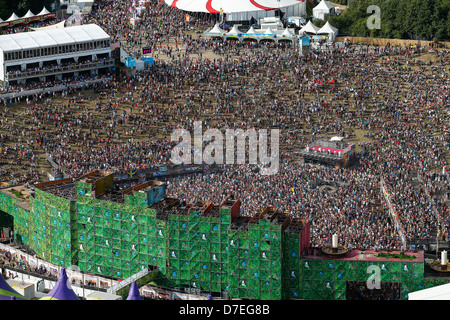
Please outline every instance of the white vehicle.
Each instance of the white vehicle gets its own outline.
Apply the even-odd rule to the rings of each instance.
[[[306,20],[302,17],[298,16],[288,17],[288,24],[294,24],[299,28],[304,27],[302,26],[306,25]]]

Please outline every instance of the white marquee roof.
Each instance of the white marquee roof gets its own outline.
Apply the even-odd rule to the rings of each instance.
[[[329,3],[325,0],[322,0],[317,6],[312,9],[315,10],[322,10],[329,11],[330,9],[334,7],[334,6]]]
[[[98,26],[94,24],[90,24],[86,25],[76,26],[71,27],[56,29],[36,31],[23,33],[19,33],[7,35],[0,35],[0,50],[7,52],[13,51],[17,51],[34,48],[46,47],[61,44],[79,43],[82,42],[96,40],[105,40],[110,39],[109,35]]]
[[[6,20],[7,21],[11,21],[19,19],[19,17],[14,13],[10,16],[11,17]]]
[[[250,28],[246,33],[249,34],[256,34],[256,32],[254,28],[253,27],[252,25]]]
[[[222,34],[226,33],[226,31],[220,28],[219,23],[216,23],[214,27],[210,30],[206,32],[209,33],[213,33]]]
[[[242,33],[238,30],[238,29],[236,25],[234,25],[231,30],[226,34],[229,35],[237,35]]]
[[[36,16],[30,11],[32,10],[28,10],[28,12],[21,18],[30,18]]]
[[[309,22],[299,30],[299,34],[301,34],[305,32],[310,33],[316,34],[319,29],[318,27],[314,25],[311,21],[307,21]]]
[[[267,11],[290,6],[298,4],[299,0],[227,0],[164,0],[166,4],[181,10],[193,12],[220,13],[221,8],[224,14],[225,13],[247,12],[265,10]]]
[[[289,29],[287,28],[283,31],[282,35],[288,36],[292,36],[293,35]]]
[[[317,31],[317,34],[331,34],[329,33],[337,34],[338,30],[338,29],[334,27],[327,21],[324,26]]]
[[[47,14],[51,13],[45,8],[45,5],[42,10],[39,14],[36,15],[38,16]]]

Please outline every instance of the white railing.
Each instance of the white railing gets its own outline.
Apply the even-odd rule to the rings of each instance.
[[[112,294],[116,294],[116,292],[125,287],[129,285],[134,281],[136,281],[145,276],[148,275],[149,271],[148,267],[147,269],[142,270],[139,272],[129,277],[107,289],[107,293]]]
[[[83,64],[78,64],[62,67],[56,67],[48,69],[37,70],[18,72],[10,72],[6,74],[6,79],[9,81],[25,78],[44,76],[48,76],[58,74],[69,72],[73,72],[86,70],[94,68],[103,67],[114,66],[114,59],[108,59],[108,60]]]

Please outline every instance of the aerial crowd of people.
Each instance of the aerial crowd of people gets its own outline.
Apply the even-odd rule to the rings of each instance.
[[[130,170],[150,168],[161,165],[172,165],[171,152],[176,143],[169,138],[174,129],[193,131],[194,121],[202,121],[203,129],[280,129],[280,161],[278,174],[263,176],[258,165],[243,164],[223,165],[223,172],[168,178],[168,195],[188,202],[207,201],[219,203],[230,193],[241,200],[241,214],[251,216],[269,206],[312,222],[311,239],[313,247],[331,243],[332,235],[337,233],[341,242],[351,248],[400,249],[408,241],[433,239],[437,235],[446,237],[450,219],[448,203],[449,177],[445,172],[449,159],[449,55],[444,51],[429,52],[422,46],[381,46],[349,45],[321,50],[303,50],[302,56],[295,44],[258,43],[208,38],[197,32],[213,26],[215,21],[192,17],[188,23],[183,12],[159,2],[150,2],[139,24],[130,25],[129,0],[110,1],[98,0],[92,13],[85,17],[85,23],[97,23],[110,35],[112,42],[120,41],[124,50],[138,55],[142,48],[151,48],[156,63],[143,71],[110,73],[111,80],[90,86],[89,90],[64,91],[60,94],[42,94],[15,101],[4,99],[0,119],[0,180],[33,184],[45,178],[44,169],[48,157],[68,175],[76,177],[95,169],[107,170],[123,174]],[[348,167],[333,167],[305,163],[297,153],[315,138],[340,136],[358,145],[356,163]],[[318,180],[327,182],[328,188],[317,186]]]

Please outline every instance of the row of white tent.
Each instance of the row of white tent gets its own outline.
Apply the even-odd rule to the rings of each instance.
[[[220,36],[238,36],[243,34],[246,35],[250,36],[252,35],[256,37],[257,35],[264,36],[270,35],[271,36],[275,35],[279,35],[287,37],[292,37],[294,34],[287,28],[281,33],[275,31],[270,28],[266,29],[263,33],[259,33],[251,26],[249,30],[245,33],[240,32],[235,24],[229,32],[228,32],[220,28],[219,24],[217,23],[212,29],[206,32],[207,35]]]
[[[259,33],[251,26],[249,30],[245,33],[240,32],[234,24],[232,29],[228,32],[220,28],[218,22],[212,29],[206,32],[206,35],[213,36],[221,36],[230,37],[242,35],[249,36],[261,37],[270,36],[280,36],[280,38],[291,38],[295,35],[287,28],[281,33],[273,30],[269,28],[264,31]],[[334,40],[339,30],[335,28],[327,21],[324,26],[320,28],[316,26],[310,21],[299,30],[299,36],[310,35],[327,35],[330,40]]]
[[[310,21],[308,23],[299,30],[299,35],[327,35],[330,40],[334,41],[335,38],[338,34],[338,29],[334,27],[327,21],[324,26],[320,28],[316,26]]]
[[[44,6],[43,10],[38,14],[34,15],[29,9],[28,12],[22,17],[18,17],[14,12],[6,21],[6,22],[10,22],[16,20],[30,18],[37,16],[42,16],[50,13]],[[5,21],[3,21],[0,17],[0,23]]]

